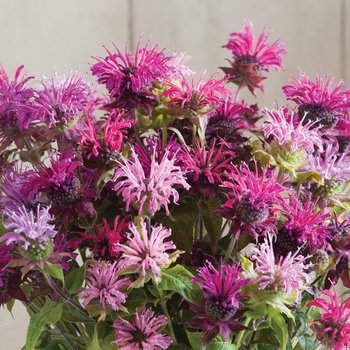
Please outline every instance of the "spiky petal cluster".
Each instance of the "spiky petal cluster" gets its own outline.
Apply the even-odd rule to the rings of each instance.
[[[336,350],[349,349],[350,345],[350,326],[349,322],[350,312],[350,298],[345,301],[343,298],[339,299],[336,292],[332,292],[325,289],[322,293],[325,297],[320,297],[308,303],[307,306],[313,306],[319,308],[321,311],[321,317],[314,319],[311,325],[312,330],[316,332],[317,339],[324,345],[326,349]]]
[[[142,285],[150,279],[152,278],[156,283],[159,283],[161,279],[161,268],[169,264],[178,256],[179,252],[169,254],[168,250],[173,250],[177,248],[172,241],[163,241],[171,235],[171,230],[165,228],[161,225],[151,227],[144,220],[140,220],[140,228],[131,223],[129,228],[131,233],[128,238],[126,244],[117,244],[116,250],[122,253],[119,262],[119,267],[130,273],[138,273],[140,278],[132,284],[137,286]]]
[[[101,311],[101,316],[103,319],[108,311],[108,307],[115,311],[122,309],[126,309],[121,305],[126,301],[127,295],[120,290],[125,286],[130,285],[131,281],[127,278],[119,278],[117,275],[118,270],[116,266],[117,262],[112,263],[100,261],[90,265],[87,269],[86,280],[86,286],[79,294],[80,297],[84,297],[83,306],[86,306],[93,301],[95,301],[99,304]]]
[[[39,206],[34,210],[28,211],[26,207],[24,206],[18,207],[16,211],[9,210],[4,212],[7,217],[3,224],[4,226],[9,232],[5,233],[0,239],[2,241],[6,241],[7,246],[13,242],[15,242],[22,251],[22,252],[30,257],[36,258],[39,260],[50,253],[53,248],[53,239],[57,233],[53,224],[49,224],[55,219],[49,214],[49,208],[42,208]]]
[[[217,269],[208,261],[205,266],[198,269],[199,278],[192,278],[191,281],[199,284],[202,291],[204,299],[203,301],[204,305],[196,305],[192,304],[191,307],[197,314],[191,319],[185,320],[184,322],[195,328],[203,329],[203,344],[207,344],[211,342],[215,336],[222,332],[225,342],[231,332],[244,328],[236,319],[238,314],[237,309],[243,305],[240,299],[245,298],[240,294],[242,287],[249,283],[249,279],[242,279],[240,275],[241,269],[237,266],[223,264]]]
[[[138,155],[133,147],[131,150],[131,157],[127,159],[115,170],[114,181],[116,181],[114,188],[117,193],[122,195],[126,205],[126,210],[130,211],[130,205],[137,209],[139,215],[154,215],[163,205],[168,216],[169,210],[168,205],[171,199],[176,204],[179,198],[179,194],[175,186],[180,186],[189,189],[189,185],[186,181],[183,173],[180,167],[175,165],[176,159],[176,154],[171,154],[169,149],[166,149],[162,157],[156,157],[156,148],[152,148],[152,156],[149,162],[141,162],[142,155]]]
[[[147,105],[154,97],[151,93],[152,82],[158,79],[162,79],[170,76],[175,73],[176,69],[168,62],[173,58],[164,54],[164,49],[158,52],[159,43],[152,45],[149,49],[150,39],[146,42],[145,46],[141,46],[142,36],[139,40],[134,54],[130,53],[127,45],[124,54],[114,45],[116,53],[111,52],[105,47],[108,54],[105,58],[99,57],[93,57],[97,62],[91,67],[92,75],[96,76],[99,83],[104,84],[112,97],[112,107],[123,108],[128,109],[137,107],[140,105]]]
[[[171,338],[164,334],[159,333],[167,325],[167,318],[163,315],[158,315],[154,316],[154,311],[150,308],[144,308],[137,312],[128,320],[124,318],[118,318],[113,325],[116,340],[114,342],[120,350],[135,350],[139,349],[148,350],[152,350],[167,349],[172,342]]]
[[[266,78],[261,75],[263,71],[269,71],[271,66],[278,70],[283,69],[283,64],[282,55],[287,53],[283,45],[278,40],[270,44],[266,43],[270,34],[265,34],[266,28],[265,27],[255,43],[253,23],[250,21],[246,21],[243,25],[242,31],[238,32],[234,32],[230,34],[230,38],[227,44],[222,47],[226,48],[231,51],[234,60],[233,61],[228,60],[232,67],[221,67],[225,73],[229,75],[229,80],[241,87],[247,86],[252,93],[254,93],[255,88],[260,88],[263,92],[264,88],[260,81]]]
[[[286,85],[282,87],[284,93],[288,99],[297,103],[298,107],[298,113],[300,120],[304,119],[304,123],[310,121],[314,122],[314,125],[324,128],[330,128],[337,124],[339,118],[343,111],[350,107],[350,89],[342,90],[344,83],[342,80],[334,87],[332,87],[333,80],[330,76],[316,75],[315,81],[312,81],[308,75],[304,72],[300,72],[299,78],[293,77],[290,85]]]

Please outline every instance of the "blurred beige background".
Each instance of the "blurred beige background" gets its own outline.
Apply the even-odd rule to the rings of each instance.
[[[227,43],[230,32],[240,30],[244,19],[251,19],[254,24],[257,36],[266,24],[272,31],[270,39],[274,41],[281,37],[289,53],[285,58],[285,73],[271,73],[265,84],[267,88],[266,95],[257,98],[261,107],[272,107],[276,99],[281,106],[286,102],[280,88],[286,83],[291,74],[297,75],[299,68],[313,77],[316,72],[334,76],[337,83],[340,78],[350,82],[350,68],[348,64],[350,56],[350,10],[350,4],[345,0],[301,0],[264,0],[106,0],[0,0],[0,62],[12,77],[17,67],[24,63],[27,73],[40,78],[42,74],[51,75],[56,68],[58,73],[69,73],[70,69],[77,69],[88,73],[92,55],[105,55],[102,43],[110,47],[112,41],[123,51],[127,39],[133,48],[140,35],[144,35],[144,41],[149,37],[167,47],[167,53],[184,52],[193,57],[187,64],[199,75],[203,69],[207,70],[207,78],[221,66],[226,65],[225,58],[230,58],[229,52],[220,47]],[[22,307],[18,303],[13,312],[14,320],[4,307],[0,309],[0,350],[20,350],[24,343],[28,318]]]

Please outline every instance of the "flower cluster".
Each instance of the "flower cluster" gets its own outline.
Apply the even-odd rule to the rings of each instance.
[[[250,105],[238,96],[245,87],[256,97],[256,89],[264,91],[263,82],[271,68],[283,70],[284,45],[279,39],[271,43],[266,27],[255,41],[253,24],[246,20],[241,31],[233,32],[224,48],[229,51],[228,65],[206,78],[204,71],[198,80],[186,65],[188,57],[183,54],[167,54],[165,48],[141,37],[134,52],[116,47],[106,48],[106,57],[92,57],[91,72],[106,93],[104,97],[76,70],[68,76],[45,77],[35,84],[35,78],[23,74],[24,66],[19,67],[12,80],[0,64],[0,304],[10,310],[16,300],[24,303],[31,316],[25,349],[182,350],[287,350],[350,349],[350,298],[339,294],[339,286],[350,289],[350,92],[342,81],[334,85],[332,77],[319,75],[313,78],[302,72],[281,87],[290,104],[279,108],[277,101],[271,101],[273,108],[260,109],[258,103]]]

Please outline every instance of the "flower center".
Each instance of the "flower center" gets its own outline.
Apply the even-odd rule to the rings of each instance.
[[[248,54],[240,56],[235,59],[235,63],[239,64],[240,66],[241,64],[248,65],[253,65],[253,69],[257,71],[259,70],[259,61],[256,59],[257,58],[251,55]]]
[[[247,223],[261,223],[266,221],[269,215],[269,212],[267,207],[264,203],[260,202],[256,203],[250,199],[249,195],[244,195],[235,207],[238,213],[241,220]]]
[[[47,193],[48,198],[50,199],[53,204],[58,205],[66,205],[74,202],[77,198],[80,187],[80,183],[78,179],[74,177],[70,178],[68,178],[63,181],[59,186],[53,185],[51,187],[50,192]]]
[[[338,115],[332,109],[316,104],[308,103],[299,106],[298,110],[298,114],[300,119],[304,118],[303,121],[304,126],[308,121],[315,122],[312,127],[313,128],[319,127],[323,129],[328,129],[332,127],[336,124],[338,119]],[[306,115],[305,117],[305,113],[307,113]]]
[[[224,322],[227,321],[233,317],[236,311],[236,308],[231,304],[227,301],[227,297],[224,295],[223,295],[216,296],[212,296],[208,298],[205,302],[205,305],[204,305],[206,313],[211,317],[216,320]]]
[[[138,343],[138,344],[140,347],[140,349],[143,349],[142,342],[146,340],[147,338],[147,337],[141,330],[137,329],[136,331],[132,332],[132,334],[133,338],[130,341],[130,343]]]

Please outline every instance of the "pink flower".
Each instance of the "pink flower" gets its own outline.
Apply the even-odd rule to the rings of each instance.
[[[283,69],[283,64],[282,55],[287,53],[284,48],[284,44],[281,44],[278,40],[271,44],[266,43],[269,36],[270,35],[265,33],[266,27],[265,27],[255,43],[254,38],[253,25],[251,21],[246,21],[241,32],[234,32],[230,34],[230,38],[227,44],[223,46],[232,52],[233,62],[228,60],[232,67],[220,67],[224,72],[229,75],[229,80],[241,87],[247,86],[253,94],[256,87],[263,91],[265,91],[261,81],[266,78],[262,76],[262,72],[268,72],[270,67],[274,67],[277,71]]]
[[[154,312],[149,308],[144,308],[136,313],[128,320],[123,318],[118,318],[113,324],[115,336],[115,340],[114,343],[117,344],[119,350],[148,350],[167,349],[172,342],[171,338],[164,334],[159,333],[167,324],[167,318],[163,315],[154,316]]]
[[[92,75],[96,76],[99,83],[104,84],[112,97],[112,102],[109,107],[129,109],[137,107],[141,105],[146,108],[156,98],[151,94],[152,84],[155,80],[167,78],[176,72],[176,68],[169,63],[173,56],[165,56],[164,49],[158,52],[159,43],[153,44],[151,48],[148,48],[150,42],[150,38],[146,43],[145,47],[141,47],[142,36],[139,40],[134,54],[128,51],[128,47],[126,46],[124,55],[115,45],[116,53],[111,52],[105,47],[108,54],[106,58],[98,57],[93,57],[97,62],[91,67]]]
[[[117,275],[118,270],[116,266],[116,262],[113,263],[100,261],[90,265],[87,269],[86,282],[86,287],[78,293],[80,297],[85,298],[82,304],[86,306],[92,302],[96,301],[99,305],[101,309],[101,317],[104,318],[108,312],[109,306],[112,310],[116,311],[120,309],[127,310],[121,305],[126,302],[127,294],[126,294],[120,290],[125,286],[129,286],[131,282],[128,278],[123,278],[119,279]]]
[[[277,179],[277,169],[270,172],[265,166],[259,174],[257,164],[255,164],[256,169],[253,172],[246,163],[242,163],[240,167],[233,167],[233,171],[227,174],[229,181],[224,181],[223,185],[227,188],[229,197],[220,210],[218,210],[224,217],[234,222],[233,228],[237,235],[241,232],[245,231],[257,239],[259,234],[269,231],[276,231],[275,222],[276,213],[282,209],[277,206],[284,204],[282,193],[286,190],[282,185],[283,179]]]
[[[293,77],[290,85],[286,85],[282,87],[283,91],[288,99],[294,101],[298,106],[298,111],[299,119],[306,123],[312,121],[314,127],[320,127],[326,129],[332,128],[337,122],[343,111],[350,107],[350,89],[342,90],[344,82],[340,81],[336,86],[332,88],[333,79],[329,76],[316,75],[316,82],[313,81],[302,71],[298,79]]]
[[[145,158],[142,154],[136,154],[135,148],[131,148],[131,157],[128,159],[124,159],[124,163],[119,166],[115,171],[113,180],[117,181],[114,189],[117,193],[122,195],[126,203],[126,210],[129,211],[131,205],[138,210],[138,215],[153,215],[159,210],[161,206],[164,206],[167,215],[169,215],[169,210],[168,205],[172,197],[172,203],[177,203],[179,196],[175,186],[180,186],[189,189],[189,185],[185,180],[184,174],[179,166],[173,165],[176,161],[176,153],[171,155],[171,150],[167,148],[161,158],[156,156],[156,148],[153,146],[151,159],[147,154]]]
[[[265,238],[264,242],[257,247],[253,248],[250,258],[254,263],[254,271],[256,275],[252,280],[252,283],[256,284],[260,290],[264,290],[277,292],[281,291],[288,296],[292,295],[295,296],[295,301],[299,302],[301,299],[301,292],[307,288],[307,284],[309,281],[309,277],[305,270],[310,266],[305,263],[306,258],[297,251],[293,253],[289,252],[286,256],[277,258],[275,255],[273,247],[272,236],[268,234]],[[248,273],[248,277],[252,277]]]
[[[194,277],[191,281],[199,284],[203,294],[203,305],[198,305],[190,304],[191,308],[197,314],[192,318],[182,321],[192,327],[201,329],[203,333],[203,337],[202,341],[203,345],[209,344],[219,333],[223,334],[224,341],[228,340],[229,334],[246,328],[236,320],[242,313],[237,309],[243,305],[240,299],[247,297],[240,294],[242,287],[248,283],[250,279],[242,279],[240,275],[241,269],[236,266],[222,264],[218,270],[208,261],[205,266],[198,269],[199,278]]]
[[[332,293],[326,289],[321,293],[328,298],[327,299],[320,297],[312,301],[307,304],[308,307],[313,306],[319,308],[322,313],[320,317],[313,320],[311,325],[311,329],[316,332],[317,339],[324,345],[326,349],[336,350],[349,349],[350,345],[350,326],[349,322],[350,312],[350,298],[345,301],[342,297],[340,301],[336,293],[337,292]]]
[[[140,227],[136,227],[132,222],[129,228],[131,232],[125,244],[117,244],[116,250],[122,253],[119,263],[119,267],[126,270],[126,272],[139,273],[139,278],[134,284],[136,285],[145,283],[151,278],[157,283],[159,283],[161,279],[161,267],[163,267],[170,263],[174,257],[172,253],[170,256],[167,251],[176,249],[176,247],[172,241],[163,242],[166,238],[171,236],[171,230],[165,228],[161,225],[157,226],[148,226],[145,221],[141,220],[140,223]]]

